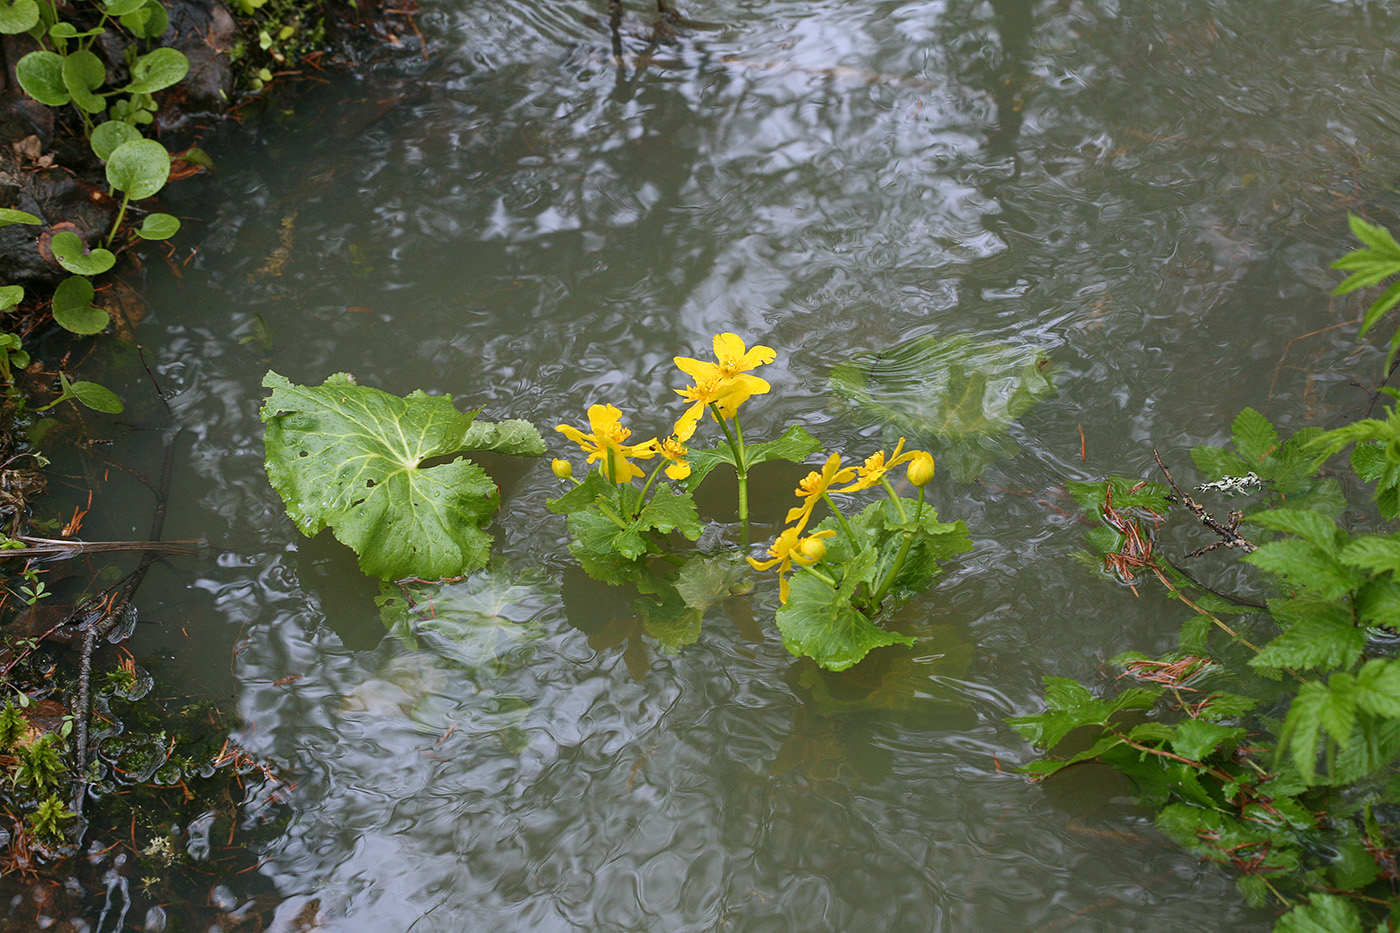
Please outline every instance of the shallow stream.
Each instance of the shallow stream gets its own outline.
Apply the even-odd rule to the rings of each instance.
[[[175,414],[166,418],[138,367],[121,389],[137,422],[181,428],[167,538],[206,538],[221,554],[159,566],[142,589],[134,653],[164,684],[226,700],[241,722],[236,738],[295,785],[285,828],[259,853],[286,931],[301,914],[343,931],[836,931],[1269,930],[1272,914],[1246,908],[1226,870],[1196,862],[1156,832],[1125,786],[1089,767],[1039,787],[1014,772],[1034,754],[1003,719],[1041,709],[1041,677],[1069,676],[1111,688],[1113,654],[1171,649],[1182,611],[1149,586],[1137,596],[1074,561],[1084,530],[1061,486],[1068,479],[1153,475],[1153,447],[1190,482],[1189,446],[1224,439],[1237,411],[1253,405],[1286,430],[1360,416],[1383,352],[1355,342],[1359,304],[1329,297],[1350,211],[1380,212],[1400,170],[1400,17],[1378,2],[726,0],[680,8],[695,20],[654,44],[652,8],[630,3],[623,22],[625,67],[613,65],[603,3],[421,0],[429,57],[334,81],[305,100],[292,124],[215,155],[222,172],[171,196],[199,250],[174,276],[154,263],[142,342]],[[894,438],[831,398],[832,367],[924,335],[962,335],[1050,358],[1056,392],[1015,420],[1011,448],[972,478],[942,468],[929,489],[942,518],[966,520],[976,546],[898,622],[919,641],[838,679],[788,656],[771,621],[778,597],[770,579],[710,610],[699,642],[669,653],[639,631],[625,598],[587,580],[568,554],[565,524],[543,504],[561,490],[547,462],[489,461],[503,489],[494,568],[466,637],[389,637],[370,582],[335,540],[299,536],[263,473],[259,407],[265,370],[313,384],[340,370],[390,392],[446,393],[489,418],[528,418],[566,455],[556,423],[582,424],[588,404],[615,403],[642,437],[665,431],[680,409],[673,355],[701,356],[720,330],[775,348],[771,392],[746,408],[745,433],[764,438],[795,422],[857,460]],[[93,537],[144,537],[150,509],[138,490],[100,504],[83,530]],[[771,539],[801,471],[776,469],[756,477],[757,539]],[[148,469],[159,460],[160,432],[129,433],[115,453]],[[1234,580],[1230,565],[1211,556],[1200,572]]]

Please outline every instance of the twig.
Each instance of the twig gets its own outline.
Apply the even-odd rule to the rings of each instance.
[[[16,558],[37,559],[52,558],[69,559],[83,554],[103,552],[136,551],[156,552],[170,554],[192,554],[205,545],[202,541],[186,540],[170,542],[148,541],[87,541],[76,539],[55,539],[21,535],[13,539],[24,543],[26,547],[0,550],[0,560]]]
[[[1237,530],[1238,519],[1233,519],[1228,526],[1219,522],[1187,493],[1180,488],[1173,478],[1160,457],[1158,451],[1154,448],[1153,452],[1156,462],[1174,491],[1186,507],[1196,515],[1204,525],[1216,533],[1222,540],[1211,546],[1195,553],[1198,554],[1217,546],[1239,549],[1245,553],[1251,553],[1258,547],[1239,534]]]

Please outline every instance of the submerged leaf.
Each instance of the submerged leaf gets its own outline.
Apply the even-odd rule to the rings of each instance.
[[[337,538],[357,551],[363,571],[386,580],[407,577],[436,578],[458,576],[484,566],[491,540],[483,529],[500,502],[497,487],[479,466],[462,458],[426,469],[422,464],[426,459],[462,453],[470,448],[474,413],[460,413],[448,398],[428,396],[419,390],[404,398],[352,383],[345,376],[332,377],[319,387],[298,386],[270,371],[263,383],[274,391],[263,406],[267,472],[298,528],[309,537],[329,526]]]
[[[973,479],[994,460],[1014,455],[1016,447],[1005,435],[1012,423],[1041,399],[1054,393],[1048,356],[1040,349],[977,342],[964,335],[940,338],[931,335],[914,339],[870,358],[836,366],[829,382],[834,395],[868,416],[886,423],[898,432],[927,442],[941,469],[947,467],[960,482]]]

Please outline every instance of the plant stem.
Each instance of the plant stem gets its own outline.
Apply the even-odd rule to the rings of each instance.
[[[898,496],[886,477],[882,476],[880,479],[881,484],[893,501],[901,522],[907,522],[908,518],[902,503],[902,498]],[[922,486],[920,489],[920,501],[922,504]]]
[[[748,510],[747,479],[747,464],[745,460],[742,431],[736,411],[733,419],[734,431],[730,431],[727,421],[722,415],[717,404],[711,403],[711,407],[723,430],[727,441],[734,455],[738,490],[738,505],[739,515],[742,525],[742,547],[747,552],[750,542],[750,532]]]
[[[813,566],[803,566],[802,569],[813,574],[819,579],[826,583],[835,589],[839,587],[837,583],[833,578],[818,570]]]
[[[658,475],[665,466],[667,462],[663,457],[661,461],[658,465],[651,473],[638,495],[632,511],[633,515],[639,515],[646,495],[650,489]]]
[[[894,561],[878,589],[871,598],[870,605],[873,610],[878,610],[882,601],[887,594],[904,563],[911,548],[914,535],[914,531],[907,531]],[[924,502],[924,488],[920,486],[918,502],[916,508],[914,520],[917,524]],[[895,503],[903,520],[905,516],[903,508],[898,497],[895,497]],[[888,489],[888,483],[883,481]]]
[[[821,497],[831,510],[838,523],[850,541],[854,551],[858,553],[861,548],[860,542],[855,535],[853,530],[837,506],[827,493],[823,490]]]
[[[118,229],[119,229],[130,199],[130,192],[124,192],[123,199],[117,216],[104,246],[110,248],[112,242]]]

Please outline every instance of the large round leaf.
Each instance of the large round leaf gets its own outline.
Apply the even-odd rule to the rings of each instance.
[[[52,301],[52,314],[55,322],[70,332],[82,335],[90,335],[100,333],[110,321],[108,313],[91,305],[94,291],[91,281],[81,276],[74,276],[67,279],[56,288]]]
[[[95,54],[86,50],[78,50],[64,56],[61,72],[64,85],[75,104],[89,113],[99,113],[106,109],[106,103],[92,92],[102,86],[106,78],[105,66]]]
[[[173,48],[161,47],[137,59],[131,67],[132,81],[121,90],[126,93],[152,93],[171,86],[184,79],[189,70],[189,61],[185,54]]]
[[[13,4],[0,2],[0,34],[16,34],[25,32],[34,26],[39,21],[39,8],[35,0],[14,0]]]
[[[152,196],[164,186],[170,171],[170,155],[161,144],[153,140],[139,139],[124,143],[111,152],[106,168],[106,177],[111,186],[126,193],[131,199],[140,199]]]
[[[90,138],[90,145],[96,155],[105,162],[118,147],[125,143],[141,139],[141,133],[131,125],[119,120],[109,120],[94,128]]]
[[[82,240],[75,232],[63,231],[52,236],[51,247],[54,256],[65,270],[80,276],[98,275],[111,269],[115,263],[114,254],[107,250],[100,248],[87,252]]]
[[[310,537],[326,527],[358,553],[363,571],[385,580],[408,577],[437,578],[457,576],[485,566],[491,540],[483,529],[500,502],[497,487],[481,468],[465,458],[425,468],[424,460],[461,453],[482,435],[471,431],[473,415],[459,412],[449,399],[416,392],[403,399],[353,382],[346,376],[333,377],[318,387],[296,385],[270,371],[262,383],[273,390],[263,407],[267,472],[297,527]]]
[[[61,106],[70,102],[71,97],[65,86],[63,76],[63,58],[54,52],[43,50],[28,53],[20,59],[16,66],[16,76],[23,90],[34,99],[49,106]]]

